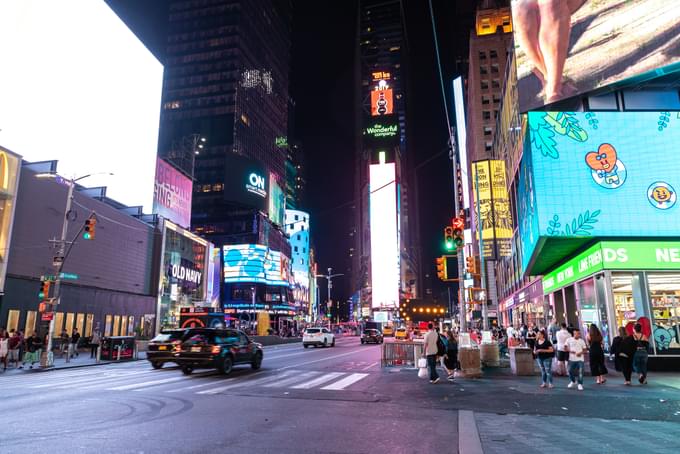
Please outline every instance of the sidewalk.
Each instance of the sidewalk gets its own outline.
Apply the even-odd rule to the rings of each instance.
[[[94,366],[116,363],[119,361],[100,360],[98,364],[95,359],[90,357],[90,351],[83,349],[77,357],[71,359],[68,363],[65,356],[62,357],[57,354],[55,354],[53,367],[47,368],[41,368],[39,363],[34,363],[32,370],[29,365],[24,365],[22,369],[18,369],[13,366],[2,373],[2,366],[0,366],[0,379],[5,376],[13,376],[19,374],[25,373],[42,372],[52,370],[58,370],[74,368]],[[137,360],[146,360],[146,352],[139,352]],[[120,363],[130,362],[130,360],[126,360],[124,361],[120,361]]]

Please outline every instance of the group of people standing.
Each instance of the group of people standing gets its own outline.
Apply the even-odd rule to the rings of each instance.
[[[435,330],[433,323],[428,323],[428,331],[424,337],[424,351],[427,361],[430,383],[435,384],[439,382],[440,378],[437,370],[437,365],[438,359],[441,360],[444,367],[447,372],[447,380],[454,381],[455,370],[459,368],[458,359],[458,345],[456,337],[451,330],[447,331],[446,335],[440,334],[438,329]]]
[[[21,369],[27,364],[32,370],[34,364],[40,361],[40,358],[44,344],[43,339],[35,332],[30,336],[25,338],[23,332],[13,329],[9,331],[0,327],[0,364],[3,372],[14,363],[15,367]]]

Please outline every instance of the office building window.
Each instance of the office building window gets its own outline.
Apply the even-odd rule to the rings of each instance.
[[[485,127],[483,128],[484,132],[484,136],[490,136],[492,133],[492,128],[490,127]]]
[[[490,102],[490,98],[487,96],[482,96],[482,105],[488,105]]]
[[[488,89],[489,85],[488,80],[481,80],[480,85],[482,90],[483,89]]]
[[[479,51],[479,59],[482,60],[486,60],[487,56],[485,51]]]
[[[490,111],[483,111],[482,114],[483,119],[485,120],[489,120],[491,118],[491,114]]]
[[[482,75],[486,75],[488,74],[488,70],[486,66],[481,66],[480,69],[480,74]]]
[[[492,82],[492,88],[500,88],[500,83],[498,79],[493,79]]]
[[[495,50],[490,50],[489,54],[490,58],[497,58],[498,56],[497,51]]]

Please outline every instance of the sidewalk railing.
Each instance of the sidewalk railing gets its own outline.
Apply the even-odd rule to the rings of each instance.
[[[418,359],[423,355],[423,343],[411,342],[407,341],[403,342],[385,342],[382,344],[381,357],[381,367],[391,367],[395,366],[408,367],[416,367]]]

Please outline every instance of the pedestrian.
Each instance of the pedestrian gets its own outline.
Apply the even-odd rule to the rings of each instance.
[[[16,368],[21,368],[20,364],[21,364],[20,350],[21,340],[19,333],[13,329],[10,331],[11,335],[8,342],[9,352],[8,358],[10,364],[14,362]]]
[[[526,343],[528,328],[526,324],[522,324],[522,325],[519,331],[520,335],[520,337],[523,343]]]
[[[639,323],[635,323],[633,337],[635,341],[636,349],[633,359],[633,365],[634,369],[639,375],[639,384],[646,384],[648,356],[649,347],[650,347],[649,339],[642,331],[642,325]]]
[[[530,323],[526,333],[526,339],[527,347],[528,347],[533,351],[536,343],[537,335],[537,334],[534,328],[534,324]]]
[[[605,358],[603,344],[603,337],[599,329],[595,324],[590,324],[587,339],[589,354],[589,360],[591,375],[596,377],[596,384],[603,384],[607,381],[605,377],[608,372],[605,363]]]
[[[433,323],[431,321],[428,325],[428,330],[424,337],[424,349],[429,373],[430,383],[433,384],[438,383],[440,379],[436,370],[436,361],[438,349],[438,343],[439,339],[438,335],[434,329]]]
[[[513,338],[515,335],[515,328],[510,324],[507,329],[506,332],[508,339]]]
[[[567,374],[567,367],[566,365],[569,358],[569,354],[566,349],[566,343],[569,338],[571,338],[571,334],[567,330],[567,325],[563,322],[561,325],[561,329],[557,332],[556,336],[557,346],[557,372],[559,375],[566,376]]]
[[[454,381],[455,371],[458,365],[458,344],[455,336],[452,331],[449,330],[447,333],[447,348],[446,353],[444,357],[444,366],[447,372],[447,379],[450,381]]]
[[[6,371],[9,352],[9,335],[5,328],[0,328],[0,363],[3,364],[3,372]]]
[[[621,345],[623,340],[627,335],[626,331],[624,327],[619,327],[618,331],[618,335],[613,339],[612,344],[610,350],[612,358],[613,356],[616,371],[622,372],[622,359],[619,355],[621,349]]]
[[[631,379],[633,368],[633,361],[637,346],[634,338],[628,334],[624,327],[619,332],[622,336],[622,340],[618,349],[618,353],[617,355],[620,359],[621,366],[624,377],[624,385],[629,386],[631,385]]]
[[[60,346],[59,350],[60,352],[60,356],[63,357],[65,353],[68,356],[70,356],[69,347],[70,342],[70,338],[67,331],[64,329],[61,334],[59,340],[60,338]]]
[[[568,388],[573,388],[578,383],[578,390],[583,391],[584,355],[588,347],[585,342],[581,337],[580,328],[573,328],[573,336],[568,339],[566,343],[566,347],[569,353],[569,367],[568,369],[570,381]]]
[[[77,328],[74,328],[71,337],[70,341],[71,349],[71,358],[73,358],[79,356],[78,348],[78,344],[81,336],[80,335]]]
[[[101,339],[100,332],[99,334],[99,329],[95,329],[90,340],[91,354],[90,358],[96,358],[97,350],[99,346]]]
[[[553,318],[551,323],[549,327],[549,332],[550,340],[554,346],[557,342],[557,333],[560,329],[560,327],[558,323],[556,318]]]
[[[552,360],[554,356],[554,348],[551,342],[547,338],[545,331],[541,330],[537,335],[533,352],[536,356],[541,372],[542,379],[541,388],[553,388],[552,371]]]
[[[42,351],[42,340],[35,331],[30,337],[26,339],[26,351],[24,359],[24,363],[30,363],[30,369],[32,369],[35,362],[38,362]]]

